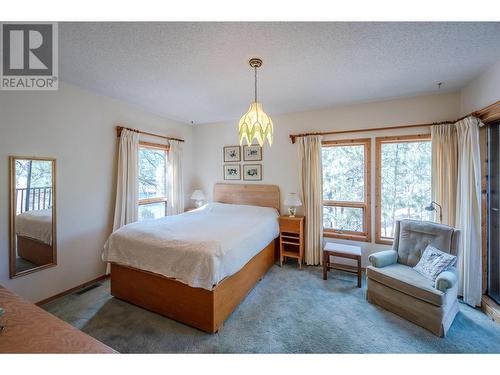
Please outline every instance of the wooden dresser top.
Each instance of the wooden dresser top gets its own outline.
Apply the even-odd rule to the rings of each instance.
[[[116,351],[65,322],[59,319],[1,286],[0,287],[0,306],[6,311],[0,318],[0,323],[4,328],[0,335],[0,353],[116,353]]]

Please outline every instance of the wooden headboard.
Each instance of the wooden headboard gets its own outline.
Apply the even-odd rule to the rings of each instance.
[[[213,198],[214,202],[219,202],[223,203],[236,204],[251,205],[276,208],[280,212],[280,191],[278,185],[248,184],[232,184],[218,183],[214,185]]]

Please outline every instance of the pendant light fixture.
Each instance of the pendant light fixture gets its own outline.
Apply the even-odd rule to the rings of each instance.
[[[272,145],[273,137],[273,124],[271,118],[263,111],[262,106],[257,100],[257,68],[262,67],[262,60],[258,58],[253,58],[249,60],[249,65],[254,69],[255,81],[255,90],[254,101],[250,106],[249,110],[242,116],[239,122],[239,141],[241,146],[246,138],[246,144],[251,145],[255,139],[261,147],[262,147],[266,140],[266,138],[270,146]]]

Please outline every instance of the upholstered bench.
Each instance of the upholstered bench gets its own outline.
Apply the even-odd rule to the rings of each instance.
[[[361,288],[361,248],[357,246],[348,245],[342,244],[337,243],[327,242],[324,248],[323,253],[323,279],[327,281],[327,274],[330,269],[335,269],[343,271],[357,274],[358,280],[358,288]],[[350,259],[353,259],[357,261],[357,267],[331,262],[330,261],[330,257],[338,257]]]

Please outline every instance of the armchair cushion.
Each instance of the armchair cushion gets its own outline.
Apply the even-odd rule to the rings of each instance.
[[[368,258],[371,264],[375,267],[381,268],[392,264],[396,263],[398,255],[396,251],[392,250],[385,250],[387,251],[383,251],[372,254]]]
[[[396,228],[396,234],[399,238],[394,243],[394,248],[398,253],[398,263],[413,267],[418,263],[424,251],[429,244],[443,251],[454,253],[450,250],[452,246],[452,238],[454,233],[454,229],[448,226],[431,222],[412,220],[403,220],[398,223],[400,226]]]
[[[458,280],[458,272],[456,268],[452,267],[450,267],[450,268],[445,271],[444,271],[438,275],[435,281],[435,288],[443,292],[446,292],[447,290],[452,288],[457,284]]]
[[[367,266],[367,277],[381,284],[413,297],[427,302],[437,306],[443,306],[446,302],[446,293],[439,290],[434,287],[434,282],[420,274],[412,268],[398,263],[395,263],[382,268],[378,268],[371,266]]]

